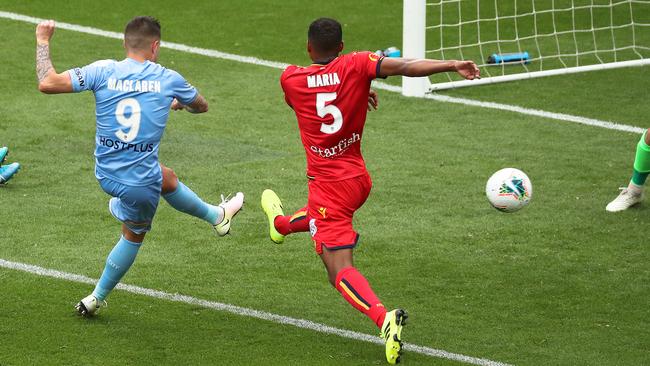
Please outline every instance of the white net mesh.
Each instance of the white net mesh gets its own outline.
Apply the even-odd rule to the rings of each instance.
[[[483,77],[497,76],[519,73],[650,58],[650,0],[628,0],[622,1],[602,0],[427,0],[426,57],[437,59],[471,59],[480,65]],[[488,60],[490,55],[519,54],[528,54],[528,62],[490,64]],[[453,73],[444,73],[431,78],[432,83],[459,80]]]

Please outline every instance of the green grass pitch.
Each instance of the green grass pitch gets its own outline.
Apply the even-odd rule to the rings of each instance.
[[[380,90],[380,110],[369,114],[363,151],[374,182],[373,194],[354,220],[361,237],[355,262],[387,307],[404,306],[412,315],[404,334],[406,342],[517,365],[642,365],[650,363],[650,275],[648,241],[650,205],[645,204],[620,214],[607,214],[603,208],[629,178],[638,135],[500,111],[408,98]],[[235,220],[231,236],[217,239],[205,223],[174,211],[162,200],[153,228],[124,283],[300,318],[369,334],[377,331],[370,321],[350,307],[329,284],[307,234],[291,236],[280,247],[270,242],[258,199],[263,189],[272,187],[282,197],[287,211],[301,207],[307,198],[303,154],[294,115],[284,103],[279,84],[279,70],[162,49],[160,62],[184,75],[209,99],[211,110],[205,115],[172,112],[159,156],[189,186],[206,199],[216,201],[219,193],[241,190],[247,194],[246,208]],[[188,305],[149,298],[116,290],[109,299],[109,307],[93,320],[75,316],[72,305],[92,290],[90,286],[0,268],[0,365],[149,365],[172,364],[241,365],[384,365],[381,346]],[[11,146],[9,160],[22,162],[23,170],[8,186],[0,188],[0,258],[98,278],[106,256],[119,237],[119,224],[108,214],[107,200],[93,176],[94,104],[92,94],[47,96],[38,93],[34,65],[34,25],[0,18],[0,66],[0,146]],[[0,9],[118,32],[133,15],[150,14],[161,18],[164,40],[277,61],[306,64],[305,39],[308,22],[321,15],[341,19],[347,49],[378,49],[401,44],[401,1],[337,1],[309,4],[302,1],[154,2],[117,0],[110,2],[0,0]],[[571,114],[647,127],[649,67],[595,72],[454,91],[445,94]],[[120,41],[58,29],[51,45],[54,64],[59,71],[106,58],[123,58]],[[503,214],[489,207],[482,190],[490,173],[507,166],[519,167],[531,177],[535,189],[531,205],[517,214]],[[460,365],[453,361],[406,352],[405,365]]]

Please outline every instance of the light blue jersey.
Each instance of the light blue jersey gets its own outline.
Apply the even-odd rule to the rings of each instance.
[[[89,90],[94,91],[96,103],[96,146],[95,153],[96,165],[95,174],[98,179],[107,178],[129,186],[145,186],[163,181],[158,160],[159,145],[166,125],[172,101],[175,97],[183,104],[191,104],[199,92],[178,73],[148,60],[142,63],[127,57],[124,61],[105,60],[99,61],[83,67],[69,70],[74,92]]]

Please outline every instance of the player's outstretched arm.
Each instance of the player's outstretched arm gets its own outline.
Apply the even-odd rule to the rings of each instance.
[[[413,77],[421,77],[443,72],[456,72],[466,79],[473,80],[471,79],[480,78],[480,72],[474,61],[456,61],[454,60],[444,61],[424,59],[385,58],[384,58],[380,66],[379,77],[384,77],[398,75]]]
[[[171,107],[172,110],[179,110],[184,109],[191,113],[204,113],[208,111],[208,103],[206,99],[200,94],[199,94],[191,104],[185,105],[181,103],[176,99],[173,100]]]
[[[36,54],[36,71],[39,83],[38,85],[39,91],[49,94],[64,93],[69,93],[73,92],[72,82],[69,73],[65,72],[59,75],[54,68],[50,58],[49,42],[55,29],[55,25],[53,20],[44,21],[37,25],[36,32],[36,39],[37,43]]]

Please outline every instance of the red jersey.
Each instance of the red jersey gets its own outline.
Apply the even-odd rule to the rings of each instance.
[[[285,94],[285,99],[295,112],[307,158],[307,176],[320,181],[338,181],[359,176],[367,173],[361,150],[361,140],[365,123],[371,81],[376,78],[383,57],[370,52],[356,52],[342,55],[325,65],[314,64],[308,67],[288,66],[281,76],[281,85]]]

